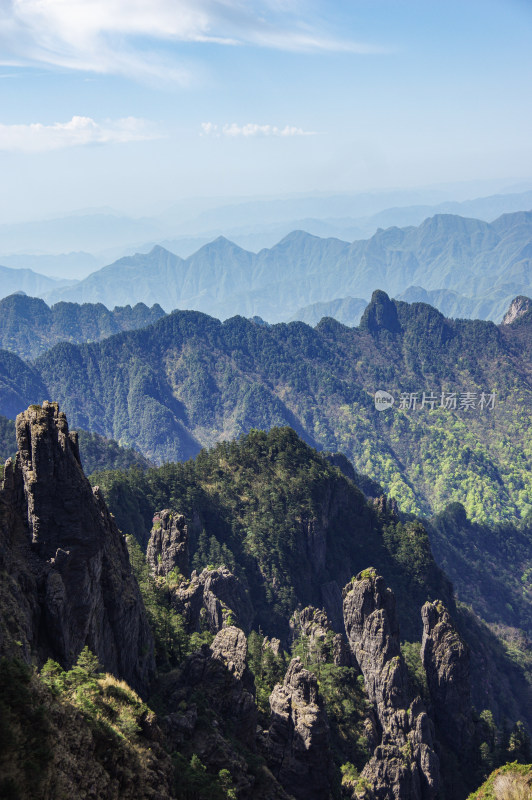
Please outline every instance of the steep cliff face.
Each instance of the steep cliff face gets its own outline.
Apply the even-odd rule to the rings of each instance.
[[[242,800],[258,797],[278,798],[285,797],[280,787],[272,779],[266,782],[274,785],[270,794],[255,793],[255,776],[250,772],[243,751],[254,751],[257,720],[254,679],[247,665],[247,644],[245,635],[240,629],[232,626],[220,630],[209,647],[205,646],[188,657],[177,675],[169,674],[162,678],[159,692],[168,713],[162,721],[167,746],[186,754],[196,753],[211,772],[216,774],[222,769],[228,769],[231,774],[237,797]]]
[[[249,633],[254,614],[249,595],[238,578],[224,566],[213,569],[204,569],[199,575],[194,571],[189,581],[172,590],[171,597],[172,605],[183,616],[188,631],[198,631],[205,628],[214,634],[229,625],[236,624]]]
[[[220,566],[215,569],[206,568],[198,574],[194,569],[189,579],[182,581],[171,589],[171,601],[173,606],[183,617],[188,632],[206,629],[215,634],[225,627],[235,624],[249,634],[255,613],[248,592],[242,581],[224,566]],[[181,575],[190,575],[189,564],[188,528],[184,516],[165,508],[154,515],[153,525],[147,547],[147,561],[154,576],[168,576],[176,567]]]
[[[332,763],[329,750],[329,730],[326,713],[319,695],[316,675],[304,669],[298,657],[291,661],[283,682],[275,687],[270,697],[271,721],[269,729],[262,739],[261,748],[275,777],[287,792],[297,800],[328,800],[331,796],[331,773]]]
[[[521,295],[514,298],[502,321],[502,325],[509,325],[529,312],[532,308],[532,300],[528,297]]]
[[[51,657],[65,667],[71,667],[85,644],[95,653],[106,670],[125,679],[140,692],[145,692],[154,668],[152,639],[138,587],[131,571],[126,545],[97,488],[92,489],[82,470],[76,434],[69,432],[66,418],[55,403],[44,402],[43,407],[33,406],[17,417],[16,428],[18,451],[15,462],[7,461],[0,497],[0,538],[1,602],[0,649],[8,655],[20,654],[29,662],[35,656],[40,663]]]
[[[421,656],[426,675],[433,708],[434,720],[437,726],[439,738],[458,755],[462,756],[470,741],[473,729],[471,699],[469,651],[454,627],[450,615],[440,601],[433,603],[428,602],[422,607],[423,633]]]
[[[470,653],[454,626],[453,620],[441,601],[426,602],[422,608],[423,630],[421,656],[430,696],[431,713],[435,723],[440,750],[441,773],[444,785],[444,795],[449,800],[465,797],[474,787],[478,775],[472,768],[481,743],[481,729],[474,720],[471,699],[470,666]]]
[[[334,632],[332,623],[324,610],[308,606],[300,611],[296,611],[292,617],[290,624],[293,639],[303,636],[308,639],[311,650],[320,649],[326,657],[330,656],[333,663],[337,666],[356,666],[344,634]]]
[[[369,698],[375,706],[381,730],[381,739],[368,763],[362,772],[361,797],[365,797],[364,783],[371,788],[371,797],[377,800],[432,800],[436,797],[439,785],[439,761],[434,749],[432,724],[419,697],[413,698],[408,697],[408,675],[400,650],[399,630],[395,612],[395,597],[375,570],[369,569],[359,574],[344,590],[344,618],[349,644],[363,674]]]
[[[155,514],[146,554],[148,563],[154,575],[167,575],[176,568],[183,575],[189,575],[189,552],[188,529],[183,515],[176,514],[167,508]]]

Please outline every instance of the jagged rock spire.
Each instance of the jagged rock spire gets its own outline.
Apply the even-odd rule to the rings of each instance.
[[[447,746],[461,757],[470,740],[472,732],[472,715],[470,681],[470,666],[469,651],[456,630],[448,611],[439,600],[433,603],[428,602],[422,607],[423,633],[421,655],[432,703],[435,722],[438,728],[438,733]]]
[[[375,705],[382,732],[381,741],[362,773],[362,777],[370,784],[373,800],[435,800],[440,782],[439,761],[434,749],[432,726],[420,698],[409,698],[407,670],[400,649],[399,630],[395,612],[395,597],[386,586],[384,580],[372,567],[360,573],[344,588],[344,618],[349,644],[362,672],[369,698]]]
[[[95,653],[106,670],[125,679],[140,692],[145,692],[154,669],[153,642],[139,590],[131,569],[126,544],[106,506],[98,488],[93,489],[82,471],[76,434],[69,432],[66,417],[55,403],[44,402],[42,406],[31,406],[16,418],[17,452],[15,464],[8,462],[0,495],[0,559],[12,578],[8,591],[20,610],[16,624],[24,655],[28,660],[36,657],[40,662],[52,657],[68,669],[86,644]],[[3,644],[5,651],[10,651],[7,639]],[[2,603],[2,611],[10,605]]]

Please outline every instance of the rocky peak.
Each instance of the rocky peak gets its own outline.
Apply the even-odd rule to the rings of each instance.
[[[282,684],[277,684],[270,697],[271,720],[269,729],[261,741],[261,748],[272,772],[284,789],[296,800],[328,800],[331,796],[331,772],[332,764],[329,748],[329,728],[325,710],[319,694],[316,676],[304,668],[298,657],[291,661]]]
[[[154,575],[166,576],[176,568],[183,575],[189,575],[189,544],[188,529],[183,515],[175,513],[168,509],[164,509],[154,515],[152,528],[147,548],[147,561]]]
[[[198,691],[205,695],[210,709],[232,728],[234,735],[250,749],[254,748],[257,720],[257,709],[255,703],[255,686],[253,676],[247,665],[247,640],[242,630],[232,626],[221,630],[214,639],[210,647],[204,646],[187,658],[176,681],[170,676],[170,693],[165,699],[165,704],[170,713],[166,720],[166,725],[178,731],[192,734],[197,720],[196,716],[191,722],[190,730],[184,730],[187,726],[186,720],[178,710],[184,703],[188,706]]]
[[[372,567],[361,572],[344,588],[344,618],[349,644],[362,672],[370,700],[374,703],[382,732],[381,740],[361,775],[370,785],[374,800],[388,800],[391,796],[397,800],[432,800],[436,797],[439,785],[439,761],[434,749],[431,723],[419,697],[411,698],[408,693],[408,674],[400,649],[399,629],[396,617],[394,595],[386,586],[384,580]]]
[[[472,714],[470,688],[470,670],[469,651],[456,630],[448,612],[440,601],[432,603],[426,602],[422,609],[423,633],[421,655],[433,707],[434,718],[438,730],[438,734],[448,747],[461,756],[471,736],[472,728]]]
[[[399,333],[401,328],[395,304],[383,290],[375,290],[372,295],[371,299],[362,316],[359,327],[360,329],[368,331],[374,335],[383,329],[392,333]]]
[[[516,320],[528,313],[532,308],[532,300],[525,296],[517,296],[512,302],[502,321],[502,324],[507,325],[511,324]]]
[[[212,657],[217,660],[225,666],[229,673],[237,679],[241,681],[247,669],[247,642],[246,637],[242,630],[234,626],[230,626],[218,632],[211,646]]]
[[[380,495],[372,499],[372,503],[376,511],[380,516],[385,518],[389,517],[393,520],[398,520],[398,505],[395,498],[389,498],[384,494],[380,494]]]
[[[145,692],[154,668],[153,643],[137,584],[132,574],[126,544],[96,487],[93,491],[82,470],[76,434],[69,432],[66,417],[55,403],[45,402],[42,407],[31,406],[16,418],[18,452],[14,464],[8,461],[0,497],[0,549],[2,562],[12,579],[8,586],[2,586],[1,610],[17,608],[15,639],[22,641],[23,654],[28,660],[53,658],[66,668],[72,666],[85,644],[95,653],[106,670],[125,679],[140,692]],[[9,641],[5,640],[0,647],[9,652]],[[14,629],[11,620],[6,629]]]
[[[333,663],[338,666],[352,666],[351,654],[344,634],[336,633],[325,611],[309,606],[294,613],[290,622],[291,635],[294,640],[302,635],[309,640],[310,649],[318,648],[327,656],[332,658]]]
[[[237,577],[224,566],[213,569],[205,568],[199,575],[193,570],[190,580],[184,581],[171,591],[172,604],[184,617],[187,630],[198,631],[205,627],[215,634],[223,628],[236,623],[248,633],[251,629],[254,613],[247,589]]]

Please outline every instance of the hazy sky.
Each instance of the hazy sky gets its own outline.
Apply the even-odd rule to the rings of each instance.
[[[0,222],[42,216],[64,210],[107,205],[132,213],[155,213],[183,197],[263,195],[319,191],[332,192],[477,179],[532,177],[532,2],[528,0],[340,0],[67,0],[0,0]]]

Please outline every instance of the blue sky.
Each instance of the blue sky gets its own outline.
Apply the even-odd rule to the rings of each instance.
[[[34,218],[86,207],[111,206],[131,214],[155,213],[186,197],[234,197],[316,192],[351,192],[389,187],[409,187],[455,181],[532,178],[532,3],[528,0],[423,0],[374,0],[326,3],[319,0],[266,0],[262,2],[191,0],[1,0],[0,15],[0,221]]]

